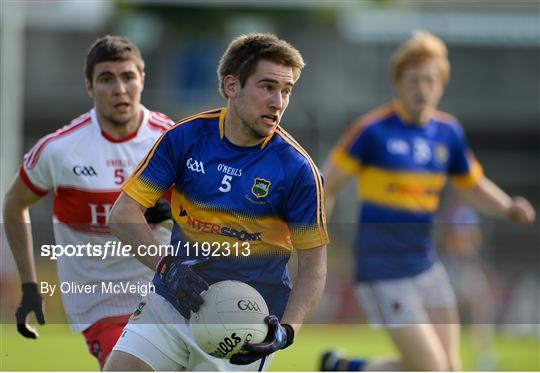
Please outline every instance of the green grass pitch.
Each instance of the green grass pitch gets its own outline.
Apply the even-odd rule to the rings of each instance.
[[[71,334],[67,325],[47,325],[39,328],[41,336],[38,340],[27,340],[19,336],[13,324],[1,324],[0,329],[0,371],[90,371],[98,369],[97,361],[87,352],[82,334]],[[365,326],[343,325],[338,326],[318,325],[306,325],[292,347],[277,354],[271,366],[271,371],[312,371],[317,369],[320,353],[329,347],[340,346],[349,353],[367,357],[397,355],[391,344],[383,332],[372,330]],[[498,333],[496,339],[496,350],[499,360],[498,370],[511,371],[540,371],[540,344],[538,338],[511,336]],[[473,357],[470,352],[471,344],[469,334],[465,330],[462,341],[462,349],[463,369],[468,370],[472,369]]]

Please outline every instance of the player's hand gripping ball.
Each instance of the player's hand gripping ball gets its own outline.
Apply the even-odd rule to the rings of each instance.
[[[293,327],[288,324],[281,324],[275,315],[270,315],[265,318],[265,322],[268,326],[268,334],[262,342],[258,343],[248,343],[244,345],[240,352],[231,356],[230,361],[232,364],[239,365],[246,365],[251,364],[279,350],[289,347],[293,342],[295,333]]]
[[[162,257],[157,266],[156,271],[168,291],[174,296],[173,305],[184,318],[189,319],[190,313],[198,311],[200,306],[204,301],[200,294],[204,291],[208,289],[208,283],[193,270],[206,265],[211,261],[208,257],[202,259],[188,260],[182,260],[181,258],[169,255]]]
[[[268,332],[268,326],[264,321],[269,312],[264,298],[252,287],[244,283],[236,281],[221,281],[210,286],[208,290],[202,293],[203,303],[197,312],[191,314],[190,326],[193,337],[202,350],[215,357],[226,359],[239,352],[246,343],[258,343],[264,340]]]

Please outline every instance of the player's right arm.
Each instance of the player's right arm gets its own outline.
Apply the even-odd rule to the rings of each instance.
[[[139,256],[138,250],[132,250],[134,254],[140,261],[151,269],[156,271],[167,288],[179,298],[173,305],[184,318],[189,319],[191,311],[196,312],[203,301],[200,293],[208,288],[208,284],[193,271],[190,266],[183,263],[180,258],[170,255],[162,257],[156,256]],[[127,193],[123,191],[117,200],[111,212],[108,225],[112,232],[124,243],[136,248],[142,245],[146,247],[153,245],[159,246],[144,216],[146,207],[133,198]]]
[[[352,174],[348,173],[339,168],[333,159],[329,157],[323,167],[324,182],[325,192],[325,200],[326,214],[328,221],[331,218],[335,204],[336,200],[336,196],[341,187],[352,177]]]
[[[160,244],[155,238],[149,225],[148,225],[144,215],[147,208],[123,191],[114,205],[109,218],[108,225],[113,234],[117,236],[123,243],[129,245],[135,249],[143,244],[146,248],[150,245],[160,246]],[[139,252],[133,249],[133,254],[144,264],[154,271],[160,258],[156,256],[138,256]]]
[[[35,194],[23,181],[18,174],[12,182],[5,196],[3,210],[4,227],[9,245],[14,257],[22,283],[32,282],[37,283],[37,279],[33,251],[33,245],[30,221],[29,208],[40,200],[42,197]]]
[[[108,224],[112,232],[125,244],[129,244],[134,250],[132,251],[143,264],[156,271],[164,285],[175,298],[173,305],[185,318],[189,319],[191,311],[196,312],[203,301],[200,293],[208,288],[208,284],[190,268],[196,263],[184,263],[178,256],[168,255],[162,257],[154,256],[139,256],[138,247],[158,244],[144,216],[146,209],[154,206],[156,202],[182,174],[180,165],[184,165],[183,140],[182,128],[176,128],[165,133],[156,143],[145,158],[141,162],[129,179],[122,187],[123,191],[113,207]]]
[[[326,216],[329,222],[335,205],[337,192],[355,175],[360,173],[362,163],[365,157],[367,137],[364,130],[368,127],[369,124],[364,117],[360,117],[351,124],[341,137],[332,150],[324,164],[323,169],[325,196]]]
[[[149,256],[139,256],[137,249],[140,246],[159,245],[151,230],[144,215],[147,209],[151,208],[167,192],[178,176],[177,171],[178,165],[181,160],[182,155],[179,151],[182,147],[182,135],[177,129],[173,132],[169,131],[162,135],[139,164],[134,172],[122,187],[122,192],[114,205],[108,220],[108,225],[112,232],[125,244],[131,245],[133,254],[144,264],[153,270],[155,270],[160,258]]]
[[[7,192],[4,199],[3,214],[4,228],[8,244],[13,254],[21,280],[22,284],[23,297],[16,313],[17,324],[17,328],[20,334],[28,338],[37,339],[38,333],[26,324],[26,318],[30,312],[35,312],[39,324],[44,324],[43,305],[41,296],[38,291],[37,284],[37,277],[33,249],[33,243],[30,222],[29,207],[38,202],[42,197],[34,193],[23,181],[19,173],[14,179]]]

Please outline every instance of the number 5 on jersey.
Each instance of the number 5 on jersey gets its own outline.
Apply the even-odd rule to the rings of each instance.
[[[224,176],[221,182],[221,186],[219,187],[219,191],[226,193],[230,191],[231,189],[231,185],[230,181],[232,180],[232,176],[228,175],[224,175]]]
[[[122,185],[124,182],[125,181],[124,170],[123,168],[117,168],[119,169],[115,169],[114,173],[115,183],[117,185]]]

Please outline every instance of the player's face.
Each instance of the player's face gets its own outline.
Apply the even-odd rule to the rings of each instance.
[[[435,59],[430,59],[417,66],[409,66],[404,69],[401,79],[395,83],[395,87],[398,98],[403,105],[406,111],[415,119],[420,118],[424,112],[437,106],[444,90],[444,86],[439,67]]]
[[[255,71],[247,80],[244,86],[240,90],[238,96],[235,101],[236,106],[236,110],[245,130],[255,142],[259,142],[264,138],[272,134],[279,123],[284,112],[288,105],[291,92],[294,85],[293,68],[271,62],[267,60],[260,60]]]
[[[101,62],[95,65],[91,84],[88,80],[86,83],[88,92],[93,99],[96,110],[101,120],[105,120],[110,124],[116,126],[124,126],[131,122],[138,121],[140,112],[140,101],[141,95],[144,85],[144,74],[139,71],[135,63],[129,59],[125,61],[109,61]]]

